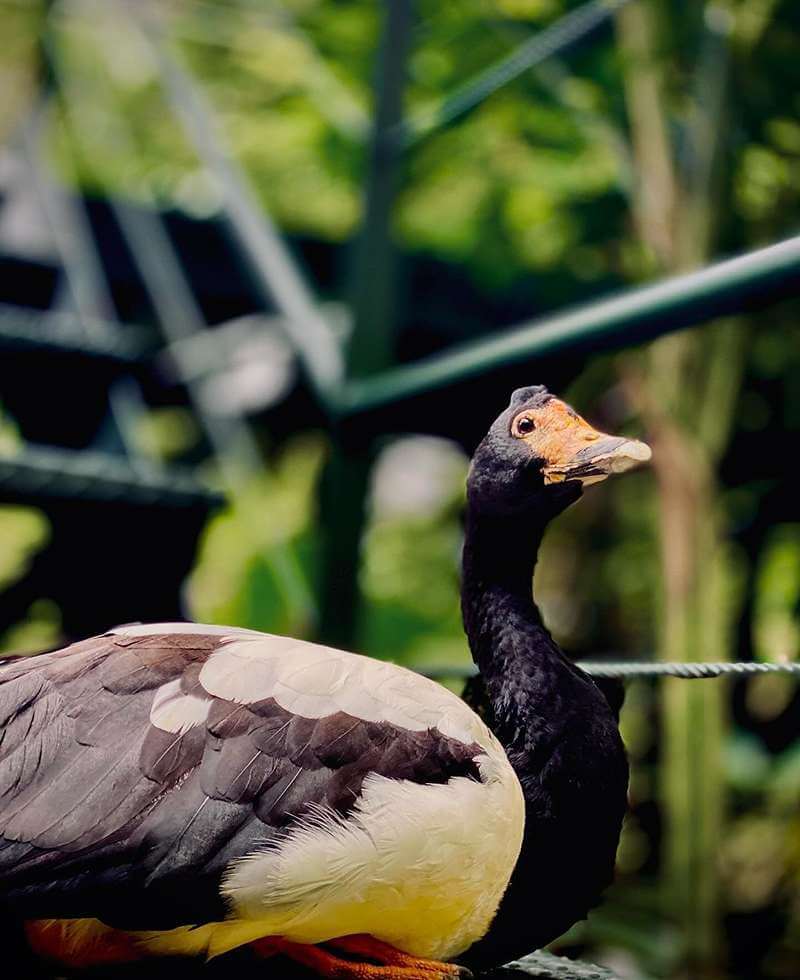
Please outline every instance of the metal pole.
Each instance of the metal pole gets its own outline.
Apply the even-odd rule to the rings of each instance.
[[[356,246],[353,271],[353,326],[347,364],[349,377],[373,374],[391,362],[396,316],[396,253],[391,232],[391,214],[402,156],[402,148],[396,137],[395,128],[402,117],[407,54],[412,22],[412,5],[410,0],[388,0],[382,42],[378,55],[379,62],[374,123],[369,150],[369,165],[365,194],[364,220]]]
[[[149,355],[156,346],[156,338],[152,332],[141,326],[126,324],[124,333],[113,329],[115,325],[106,323],[92,331],[85,330],[85,320],[80,315],[64,311],[39,311],[0,303],[0,348],[38,349],[79,354],[83,356],[135,364]]]
[[[341,417],[357,416],[495,370],[565,351],[593,351],[627,346],[717,317],[732,314],[800,291],[800,235],[785,241],[705,268],[544,319],[527,322],[494,336],[459,347],[444,354],[347,384],[338,410]]]
[[[396,256],[390,229],[391,211],[403,148],[392,134],[402,117],[402,99],[413,14],[412,0],[387,0],[381,47],[379,51],[375,117],[371,141],[363,225],[354,257],[354,320],[348,367],[357,376],[376,372],[390,362],[394,333]],[[351,646],[355,635],[360,599],[358,580],[359,552],[365,517],[365,504],[372,458],[370,446],[353,445],[334,426],[332,455],[323,477],[321,502],[323,548],[320,635],[328,643]]]

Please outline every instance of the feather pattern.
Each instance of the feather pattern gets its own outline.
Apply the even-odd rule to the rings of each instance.
[[[155,949],[222,951],[254,935],[280,934],[312,942],[354,932],[369,932],[421,955],[454,956],[485,932],[511,873],[521,842],[523,810],[520,786],[498,742],[481,721],[451,692],[402,668],[319,645],[254,632],[181,624],[126,627],[43,656],[0,664],[0,902],[29,917],[98,917],[128,930],[161,930],[141,938]]]

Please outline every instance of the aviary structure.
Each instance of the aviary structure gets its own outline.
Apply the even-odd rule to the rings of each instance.
[[[400,667],[311,643],[239,629],[181,623],[127,626],[39,657],[6,661],[0,668],[0,902],[2,915],[17,917],[37,954],[71,967],[127,961],[155,954],[216,955],[248,943],[263,955],[285,954],[325,976],[433,980],[501,962],[548,942],[586,914],[610,879],[626,800],[627,766],[613,711],[597,685],[558,650],[531,600],[531,581],[537,550],[547,523],[580,496],[584,486],[650,458],[646,445],[601,434],[542,387],[519,389],[475,452],[469,475],[462,601],[465,628],[488,695],[494,732],[460,699],[443,687]]]

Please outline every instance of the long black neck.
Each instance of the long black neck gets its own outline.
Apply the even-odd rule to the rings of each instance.
[[[550,722],[558,711],[564,708],[563,694],[574,678],[574,669],[546,630],[533,598],[532,577],[542,538],[551,513],[509,517],[495,517],[477,513],[471,507],[467,513],[463,559],[462,614],[473,657],[481,673],[490,703],[495,731],[507,750],[529,754],[544,749]]]
[[[476,509],[468,509],[463,564],[462,607],[466,632],[488,696],[489,723],[502,743],[520,781],[526,801],[525,836],[516,869],[488,934],[463,957],[469,966],[483,968],[501,963],[554,939],[585,914],[612,878],[615,853],[626,803],[627,764],[615,720],[604,695],[590,679],[564,656],[545,628],[533,600],[532,579],[538,551],[549,518],[577,497],[575,489],[548,496],[552,508],[509,518],[490,517]],[[479,688],[473,690],[476,707],[484,707]]]

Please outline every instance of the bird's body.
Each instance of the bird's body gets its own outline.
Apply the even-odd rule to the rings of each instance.
[[[2,812],[0,819],[0,877],[5,907],[26,919],[99,917],[122,930],[153,933],[141,939],[153,952],[218,954],[268,934],[307,944],[365,932],[415,955],[449,960],[485,934],[519,854],[525,810],[519,782],[498,741],[462,700],[434,682],[394,665],[297,640],[191,624],[128,627],[48,655],[16,661],[0,668]]]
[[[0,909],[26,922],[34,947],[55,958],[80,964],[152,953],[218,954],[246,943],[289,954],[329,976],[429,980],[455,973],[440,961],[457,959],[472,966],[492,966],[549,941],[586,914],[610,879],[625,805],[627,766],[613,711],[597,686],[561,653],[542,624],[531,595],[531,577],[541,536],[549,520],[580,496],[582,485],[644,459],[642,444],[602,436],[542,388],[519,390],[475,454],[469,479],[462,604],[466,631],[486,688],[492,731],[462,700],[442,687],[403,668],[311,643],[244,630],[186,624],[124,627],[53,653],[0,664]],[[318,948],[326,943],[385,966],[353,965]]]

